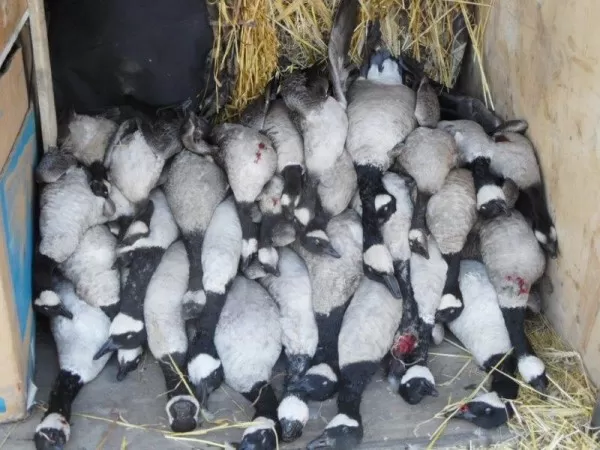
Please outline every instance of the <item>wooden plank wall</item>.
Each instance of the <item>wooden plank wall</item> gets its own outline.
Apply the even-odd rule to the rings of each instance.
[[[496,0],[490,15],[484,46],[484,64],[497,111],[504,117],[525,117],[530,123],[529,135],[537,149],[549,197],[551,212],[556,221],[560,250],[559,258],[549,263],[547,272],[551,281],[544,284],[545,312],[561,335],[581,352],[590,375],[596,384],[600,385],[600,201],[600,26],[600,0]],[[476,73],[472,66],[470,73]]]

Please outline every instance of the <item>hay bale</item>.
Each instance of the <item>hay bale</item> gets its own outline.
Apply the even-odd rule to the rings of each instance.
[[[225,120],[234,117],[253,99],[260,95],[274,74],[285,69],[303,68],[326,59],[328,38],[332,25],[333,14],[339,0],[312,0],[308,2],[301,0],[214,0],[214,6],[217,11],[213,52],[215,79],[218,91],[228,94],[227,83],[232,84],[231,97],[220,117]],[[434,80],[449,87],[453,86],[458,76],[468,37],[475,45],[475,53],[480,63],[479,51],[484,29],[493,0],[361,0],[359,23],[353,37],[351,57],[355,63],[360,63],[360,50],[365,39],[368,21],[379,18],[384,41],[394,55],[406,54],[423,64],[426,73]],[[235,67],[227,69],[232,60]],[[487,100],[489,92],[483,95]]]

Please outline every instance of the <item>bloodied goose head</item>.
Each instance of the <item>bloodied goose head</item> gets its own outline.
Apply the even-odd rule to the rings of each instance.
[[[513,409],[508,402],[503,402],[499,397],[496,392],[489,392],[478,396],[469,402],[462,405],[453,417],[456,418],[466,420],[484,429],[491,429],[496,428],[506,423],[514,413]]]

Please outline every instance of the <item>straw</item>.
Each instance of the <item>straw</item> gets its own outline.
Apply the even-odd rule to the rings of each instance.
[[[219,115],[220,120],[228,120],[237,116],[250,101],[262,93],[273,75],[285,69],[304,68],[317,62],[325,61],[327,56],[327,44],[337,0],[209,0],[215,7],[218,17],[214,28],[215,36],[213,49],[214,75],[217,87],[217,97],[227,92],[226,86],[234,84],[229,101]],[[483,35],[493,0],[360,0],[360,17],[353,37],[350,54],[353,63],[360,64],[361,49],[366,37],[367,24],[370,20],[379,19],[384,43],[395,56],[406,54],[421,62],[427,75],[434,80],[447,86],[454,85],[459,72],[461,55],[456,55],[454,21],[460,14],[465,18],[466,30],[473,44],[476,62],[481,75],[484,100],[491,105],[491,96],[481,59]],[[235,65],[234,73],[230,73],[227,68],[232,57]]]
[[[562,341],[544,317],[540,316],[526,323],[527,334],[535,351],[545,363],[548,377],[550,381],[547,393],[543,396],[521,380],[516,380],[520,386],[519,398],[511,402],[516,415],[509,421],[508,426],[514,437],[506,442],[496,444],[495,448],[530,449],[552,449],[599,448],[598,443],[588,431],[589,424],[596,399],[596,391],[591,384],[584,369],[581,356]],[[457,408],[473,398],[490,376],[488,373],[480,385],[464,399],[446,406],[436,417],[445,419],[434,433],[429,448],[439,439],[450,419],[447,414],[456,412]]]

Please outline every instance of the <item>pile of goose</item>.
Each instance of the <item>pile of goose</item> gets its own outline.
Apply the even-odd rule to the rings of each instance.
[[[351,449],[361,442],[363,431],[360,408],[362,394],[382,362],[389,380],[405,402],[413,406],[429,395],[438,395],[428,361],[430,341],[440,342],[446,325],[486,371],[494,370],[489,391],[463,406],[457,415],[487,429],[505,423],[513,412],[505,400],[517,397],[516,372],[538,391],[546,388],[545,365],[533,353],[523,329],[529,290],[544,272],[546,256],[556,256],[557,237],[544,200],[539,167],[523,121],[502,122],[473,98],[437,93],[429,81],[391,55],[381,43],[376,22],[370,27],[362,68],[351,67],[346,56],[356,20],[358,0],[341,1],[329,42],[329,64],[285,75],[245,111],[240,122],[212,126],[192,113],[183,118],[120,117],[72,115],[60,147],[45,154],[36,173],[41,185],[40,240],[36,262],[35,309],[50,317],[61,365],[44,418],[34,434],[37,449],[63,448],[69,438],[71,404],[81,388],[98,376],[113,353],[117,354],[118,381],[137,368],[146,346],[161,366],[168,395],[165,407],[171,429],[180,432],[196,429],[211,393],[224,382],[247,398],[255,408],[254,424],[243,433],[239,449],[274,449],[277,438],[287,442],[298,439],[309,418],[308,402],[337,397],[338,413],[308,448]],[[287,362],[283,396],[278,398],[268,381],[282,350]]]

